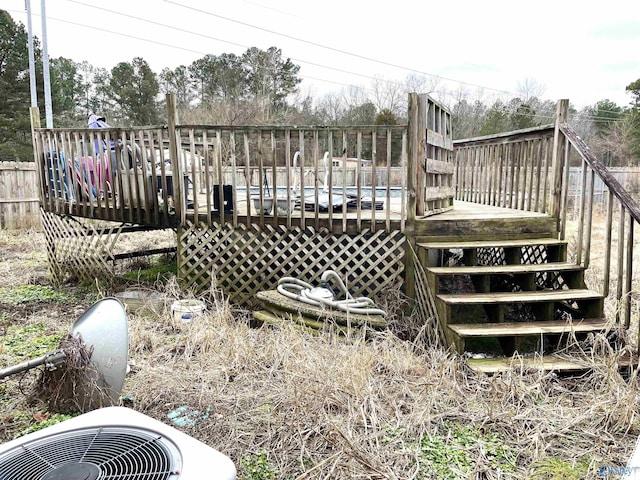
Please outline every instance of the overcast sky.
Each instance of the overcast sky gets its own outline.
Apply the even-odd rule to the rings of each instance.
[[[275,46],[282,49],[283,55],[301,66],[302,90],[315,96],[344,89],[351,85],[371,88],[373,79],[379,77],[392,82],[402,82],[410,73],[429,74],[439,90],[467,89],[472,99],[482,91],[486,99],[491,95],[515,96],[519,86],[528,81],[542,87],[544,99],[569,98],[578,109],[607,97],[620,105],[627,105],[630,100],[624,87],[640,77],[640,0],[613,0],[601,1],[539,0],[532,2],[477,0],[398,0],[383,2],[356,0],[325,0],[318,2],[299,0],[112,0],[101,2],[93,0],[48,0],[46,5],[49,56],[62,56],[109,69],[121,61],[130,61],[137,56],[143,57],[158,74],[165,67],[187,65],[206,54],[242,53],[251,45],[263,49]],[[0,0],[0,8],[8,10],[15,20],[26,24],[25,0]],[[34,33],[41,38],[41,0],[31,0]]]

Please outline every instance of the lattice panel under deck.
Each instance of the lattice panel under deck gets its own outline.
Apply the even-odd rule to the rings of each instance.
[[[520,258],[520,264],[539,264],[548,262],[548,252],[546,246],[542,245],[533,245],[529,246],[521,247]],[[478,265],[501,265],[506,264],[506,257],[504,248],[500,247],[496,247],[492,248],[478,248]]]
[[[297,228],[288,231],[284,226],[276,227],[267,224],[263,227],[240,225],[236,226],[215,224],[211,227],[190,224],[178,230],[179,276],[197,291],[203,291],[211,288],[213,279],[215,286],[224,290],[234,302],[252,305],[257,292],[276,288],[278,280],[284,276],[292,276],[315,285],[319,283],[321,275],[326,269],[333,269],[346,279],[347,288],[355,296],[363,295],[375,298],[390,287],[401,284],[403,280],[404,264],[405,236],[400,232],[385,233],[381,231],[374,233],[367,232],[354,236],[332,234],[326,231],[317,232],[311,229],[302,230]]]
[[[506,263],[505,257],[505,253],[503,248],[479,248],[477,252],[477,259],[478,265],[502,265]]]
[[[546,246],[540,245],[525,246],[521,248],[520,260],[522,264],[540,264],[549,262],[549,254]],[[569,288],[562,275],[556,272],[543,272],[535,274],[536,285],[543,290],[550,288],[554,290],[565,289]],[[478,265],[502,265],[506,263],[504,248],[480,248],[478,251]]]
[[[122,226],[117,227],[107,226],[96,226],[85,220],[67,216],[62,216],[41,210],[42,221],[45,235],[50,274],[54,283],[60,284],[69,277],[76,277],[86,281],[94,281],[94,279],[109,279],[113,277],[113,272],[108,262],[112,257],[113,248],[122,230]]]
[[[549,260],[549,254],[546,246],[540,245],[530,245],[532,246],[522,247],[521,252],[521,264],[538,264],[547,263]]]

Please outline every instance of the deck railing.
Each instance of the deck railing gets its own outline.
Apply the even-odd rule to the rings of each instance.
[[[268,224],[330,229],[330,231],[356,233],[365,229],[380,230],[404,229],[406,196],[405,191],[406,127],[256,127],[234,126],[179,125],[176,131],[181,150],[180,169],[190,183],[184,196],[183,217],[193,214],[210,225],[213,221],[264,225]]]
[[[32,109],[34,152],[39,177],[41,205],[51,212],[158,227],[182,225],[189,221],[212,223],[239,223],[322,229],[338,233],[359,233],[366,230],[404,231],[406,219],[407,127],[403,126],[336,127],[220,126],[177,124],[173,98],[170,94],[167,98],[169,118],[168,126],[121,129],[40,129],[37,109]]]
[[[595,156],[586,144],[566,122],[568,100],[561,100],[558,105],[557,119],[554,125],[490,136],[454,141],[456,164],[456,199],[478,203],[549,214],[557,220],[558,237],[569,241],[571,259],[587,269],[586,278],[590,288],[597,289],[607,297],[614,311],[609,313],[623,328],[629,328],[633,310],[637,308],[633,292],[640,288],[633,276],[634,240],[634,227],[640,220],[640,206],[609,171]],[[594,223],[594,215],[601,213],[595,211],[594,186],[596,177],[605,185],[607,199],[602,218],[598,216]],[[570,191],[569,175],[572,164],[580,165],[580,181],[576,190]]]
[[[34,131],[34,149],[40,190],[39,194],[41,203],[46,210],[60,214],[68,214],[91,218],[139,224],[170,225],[171,201],[167,194],[167,182],[171,183],[171,177],[163,172],[159,175],[152,174],[162,162],[164,145],[168,139],[166,127],[146,127],[134,129],[38,129]]]
[[[592,277],[599,280],[602,293],[614,300],[615,314],[619,324],[626,329],[630,326],[633,309],[637,309],[637,301],[633,293],[640,288],[639,280],[634,279],[633,265],[636,248],[634,240],[635,225],[640,222],[640,206],[600,161],[595,156],[583,140],[566,124],[560,124],[560,137],[567,159],[572,148],[581,160],[581,182],[578,192],[573,192],[574,202],[569,202],[570,195],[566,186],[566,166],[559,214],[561,239],[568,235],[567,224],[572,219],[577,226],[577,232],[573,232],[575,236],[575,262],[592,269]],[[594,224],[594,184],[598,176],[608,189],[604,215],[604,219],[598,218],[598,222],[604,220],[604,227]],[[592,258],[597,255],[598,264],[593,265]],[[604,233],[604,239],[597,237],[600,233]]]
[[[549,175],[552,161],[554,126],[550,125],[490,136],[454,141],[456,165],[456,199],[471,202],[528,211],[546,212],[551,186]]]

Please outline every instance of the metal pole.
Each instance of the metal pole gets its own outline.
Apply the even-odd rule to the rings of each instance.
[[[46,124],[46,128],[53,128],[52,111],[51,90],[49,66],[49,62],[47,42],[46,17],[45,0],[41,0],[42,37],[43,47],[43,70],[44,84],[45,104]]]
[[[27,14],[28,45],[29,63],[30,86],[31,100],[31,107],[37,107],[37,95],[36,84],[35,61],[32,30],[31,11],[31,5],[30,0],[25,0],[25,7]]]
[[[50,352],[44,355],[4,369],[0,370],[0,379],[35,368],[41,365],[45,365],[46,368],[52,369],[64,363],[66,356],[63,350],[55,350],[57,351]]]

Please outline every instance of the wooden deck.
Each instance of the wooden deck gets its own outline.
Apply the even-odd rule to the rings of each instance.
[[[555,220],[547,214],[461,201],[454,201],[452,210],[420,219],[416,219],[415,234],[417,243],[429,242],[487,241],[549,237],[553,237],[556,233]]]
[[[469,202],[467,201],[454,200],[453,209],[448,211],[427,217],[423,220],[428,221],[458,221],[479,220],[502,219],[525,218],[550,218],[547,214],[543,213],[519,210],[509,208]]]
[[[553,233],[555,224],[552,218],[547,214],[479,204],[463,201],[454,201],[452,210],[416,219],[416,232],[419,241],[433,240],[444,241],[457,238],[462,234],[468,239],[480,239],[494,240],[498,238],[534,237]],[[223,216],[227,222],[285,225],[290,221],[292,226],[311,226],[317,229],[326,228],[334,233],[355,233],[359,226],[367,226],[372,229],[404,230],[407,215],[403,214],[404,199],[400,197],[391,197],[388,209],[380,210],[360,210],[340,207],[332,212],[324,211],[303,211],[299,208],[294,209],[289,215],[260,214],[251,204],[249,217],[246,199],[241,199],[234,204],[235,210]],[[203,222],[207,215],[206,202],[203,198],[199,200],[198,218]],[[195,211],[187,208],[187,218],[195,219]],[[220,220],[219,213],[215,210],[211,217]],[[484,228],[487,223],[491,227]]]
[[[553,323],[570,315],[572,332],[583,335],[605,329],[603,298],[617,301],[615,325],[628,329],[631,325],[635,223],[640,223],[640,208],[567,124],[568,100],[559,101],[556,124],[452,143],[450,115],[425,95],[409,94],[408,125],[341,127],[178,125],[174,95],[167,95],[168,125],[121,129],[41,129],[37,107],[31,109],[35,160],[38,168],[39,192],[52,264],[60,279],[71,272],[69,262],[88,271],[109,271],[98,260],[111,257],[112,247],[123,228],[148,229],[176,228],[180,278],[187,284],[209,289],[213,283],[237,296],[240,303],[253,301],[259,291],[272,289],[277,278],[288,275],[309,279],[328,268],[343,271],[364,296],[379,296],[392,285],[401,285],[423,323],[461,353],[483,350],[482,337],[495,338],[507,361],[527,336],[555,336],[565,326]],[[380,211],[363,205],[329,210],[288,209],[268,212],[254,206],[252,198],[332,187],[333,200],[355,185],[358,197],[371,195],[385,203]],[[599,177],[609,188],[602,279],[586,286],[585,273],[590,268],[593,221],[593,183]],[[568,189],[570,151],[576,151],[582,161],[582,182],[577,196]],[[542,360],[543,369],[575,368],[551,357]],[[567,240],[567,221],[570,217],[578,222],[577,242]],[[107,239],[100,246],[85,248],[97,234]],[[519,324],[524,310],[528,326]]]
[[[339,206],[330,211],[318,208],[313,210],[303,210],[299,204],[293,209],[288,211],[283,209],[277,210],[273,207],[268,214],[255,206],[253,197],[248,202],[246,197],[241,196],[233,202],[233,210],[224,213],[224,222],[235,224],[280,225],[305,228],[311,227],[317,230],[325,229],[337,234],[345,233],[350,234],[355,234],[363,230],[369,230],[404,231],[406,222],[406,194],[398,195],[396,191],[396,196],[377,196],[375,201],[383,201],[383,208],[379,210]],[[208,208],[206,197],[201,194],[198,199],[198,220],[202,222],[208,222]],[[187,208],[186,215],[188,219],[195,220],[196,216],[194,208]],[[211,211],[211,221],[222,221],[219,212]],[[290,199],[292,206],[296,198],[291,195]],[[277,197],[286,205],[286,198]],[[343,198],[339,193],[333,196]]]

